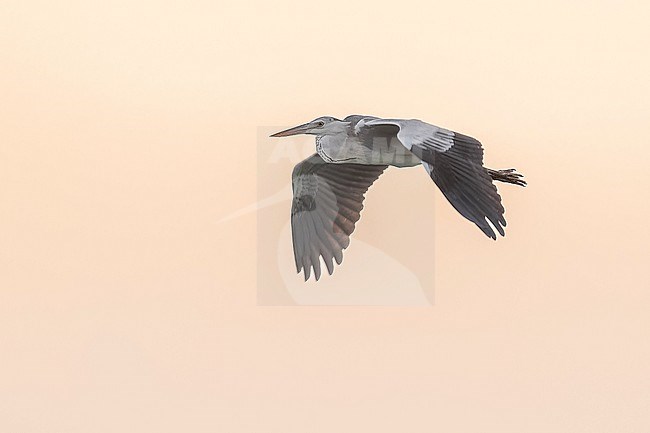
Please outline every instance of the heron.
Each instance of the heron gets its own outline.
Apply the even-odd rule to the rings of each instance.
[[[462,216],[473,223],[487,236],[495,240],[498,234],[505,237],[506,222],[501,198],[493,181],[525,186],[524,177],[514,169],[494,170],[483,166],[483,147],[477,139],[416,119],[395,119],[351,114],[342,120],[329,116],[319,117],[309,122],[275,133],[270,137],[284,137],[302,134],[315,135],[316,153],[296,165],[292,173],[293,198],[291,208],[292,242],[297,273],[303,271],[305,281],[309,280],[312,268],[316,282],[321,276],[321,256],[330,276],[334,270],[334,260],[339,266],[343,259],[343,251],[350,245],[350,237],[359,221],[365,195],[369,188],[389,166],[401,168],[421,165],[449,202]]]

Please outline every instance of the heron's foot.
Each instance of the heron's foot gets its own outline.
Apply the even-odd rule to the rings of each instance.
[[[516,172],[516,169],[509,169],[497,170],[487,169],[488,173],[492,178],[494,180],[502,182],[509,183],[521,186],[526,186],[527,182],[523,179],[523,175]]]

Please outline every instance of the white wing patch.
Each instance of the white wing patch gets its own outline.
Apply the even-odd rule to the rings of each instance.
[[[393,125],[399,128],[397,136],[400,141],[408,150],[412,150],[413,146],[417,146],[430,147],[439,152],[444,152],[453,146],[454,142],[454,132],[449,130],[432,125],[416,119],[407,120],[395,119],[378,119],[365,122],[366,126]]]

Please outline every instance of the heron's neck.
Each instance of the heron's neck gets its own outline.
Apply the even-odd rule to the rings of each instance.
[[[329,134],[327,135],[321,135],[316,137],[316,150],[323,160],[329,163],[347,162],[349,155],[346,154],[349,152],[349,146],[346,146],[347,134]]]
[[[322,145],[328,144],[326,145],[333,146],[340,145],[344,144],[347,138],[345,131],[334,133],[329,133],[324,135],[320,135],[316,136],[316,142],[317,146]]]
[[[347,136],[349,128],[349,122],[336,121],[326,125],[325,130],[323,136],[334,136],[343,135]]]

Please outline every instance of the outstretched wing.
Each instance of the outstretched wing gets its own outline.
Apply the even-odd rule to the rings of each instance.
[[[305,282],[310,276],[310,271],[313,266],[316,281],[321,277],[320,256],[323,256],[329,275],[333,273],[333,259],[340,265],[342,261],[342,250],[349,246],[349,237],[354,230],[363,206],[364,195],[370,186],[386,169],[386,165],[337,164],[325,163],[318,154],[314,154],[294,167],[292,176],[293,198],[291,213],[292,239],[297,272],[304,270]]]
[[[366,127],[393,125],[398,128],[397,138],[404,146],[421,159],[426,170],[447,199],[460,214],[477,225],[487,236],[496,239],[496,235],[490,224],[503,236],[506,223],[500,197],[487,170],[483,165],[483,150],[480,142],[474,138],[416,120],[378,119],[364,123]]]

